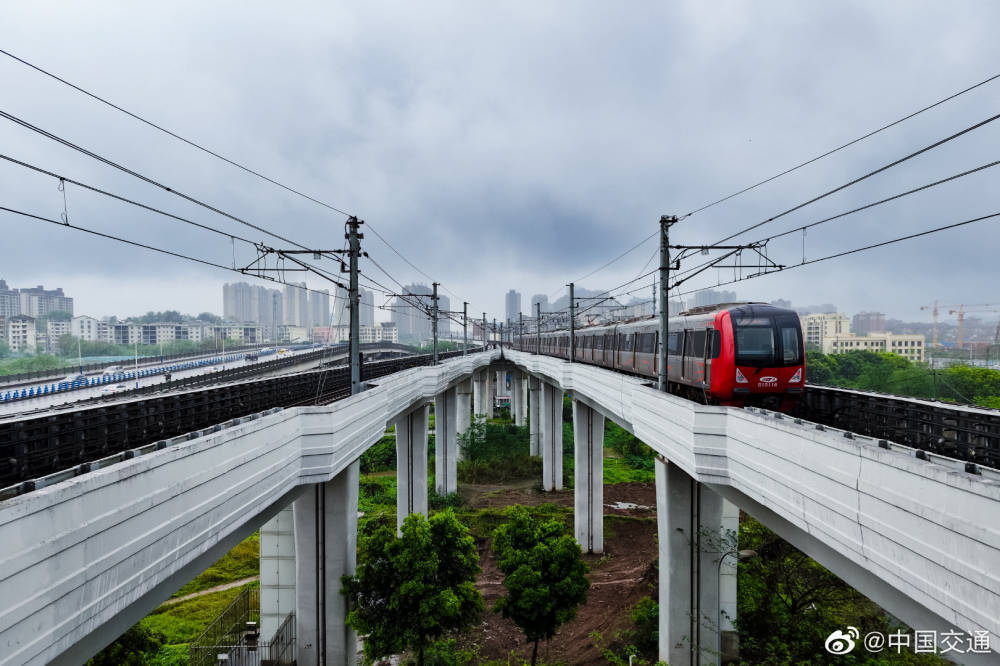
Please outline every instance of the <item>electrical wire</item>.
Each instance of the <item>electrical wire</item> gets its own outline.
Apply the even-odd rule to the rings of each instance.
[[[797,170],[882,132],[916,116],[1000,78],[1000,74],[995,74],[975,84],[920,109],[870,132],[770,177],[710,203],[704,205],[684,215],[680,219],[684,219],[690,216],[750,191],[758,187]]]
[[[1,117],[94,159],[185,200],[227,218],[302,249],[309,250],[306,246],[216,207],[168,186],[152,178],[139,173],[85,148],[56,135],[4,111],[0,110]],[[322,253],[326,256],[333,258],[343,264],[343,260],[336,256]]]
[[[997,114],[950,135],[909,154],[817,196],[775,215],[736,232],[712,244],[719,245],[736,237],[767,224],[829,196],[870,178],[920,155],[995,121],[1000,118],[1000,114]]]
[[[62,227],[71,229],[102,238],[141,248],[215,268],[246,275],[239,270],[225,265],[150,245],[65,222],[7,207],[0,205],[0,210],[37,221],[46,222]],[[292,282],[288,282],[275,278],[254,274],[252,277],[319,294],[329,294],[327,292],[314,289]]]
[[[351,217],[350,213],[284,184],[255,170],[218,153],[138,115],[108,100],[15,55],[0,48],[0,53],[83,94],[140,122],[207,154],[212,156],[283,189],[336,212]]]
[[[838,258],[870,250],[940,232],[995,218],[1000,218],[1000,212],[997,212],[938,227],[876,243],[833,254],[787,266],[771,271],[745,276],[713,285],[678,293],[678,296],[687,295],[719,286],[723,286],[760,277]]]

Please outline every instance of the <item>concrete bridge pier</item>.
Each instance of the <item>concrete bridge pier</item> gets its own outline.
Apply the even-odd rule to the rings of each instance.
[[[261,527],[259,539],[260,557],[260,626],[261,636],[266,640],[270,639],[288,614],[296,611],[296,551],[293,509],[291,503]]]
[[[603,553],[603,454],[604,416],[580,401],[573,400],[574,451],[574,509],[575,537],[584,552]]]
[[[696,666],[729,662],[735,655],[735,635],[730,621],[735,618],[735,561],[737,556],[735,535],[726,528],[737,528],[732,519],[739,516],[732,505],[724,510],[725,500],[707,486],[697,482],[678,466],[657,455],[655,465],[659,559],[659,657],[674,666]],[[723,610],[731,620],[723,620]]]
[[[486,373],[487,390],[486,393],[486,415],[487,419],[491,419],[495,418],[496,399],[498,394],[498,390],[497,373],[488,369]]]
[[[410,513],[420,513],[426,516],[428,512],[427,474],[428,448],[428,425],[429,405],[424,405],[402,415],[395,421],[397,456],[397,529],[400,530],[403,522]]]
[[[441,495],[457,492],[457,458],[458,454],[457,431],[457,388],[452,388],[437,394],[435,401],[435,492]]]
[[[510,393],[511,399],[511,415],[515,425],[523,425],[524,419],[524,409],[521,401],[522,389],[522,377],[521,372],[514,370],[511,376],[511,389]]]
[[[561,388],[542,381],[541,394],[541,453],[543,461],[543,490],[548,491],[563,489],[562,426],[563,392]]]
[[[474,404],[473,412],[476,417],[482,417],[486,415],[487,411],[487,370],[482,370],[475,373],[472,378],[473,386],[473,398]]]
[[[465,433],[471,424],[472,411],[473,405],[474,382],[472,378],[461,380],[456,388],[456,409],[457,413],[456,424],[456,433],[460,435]],[[457,457],[461,457],[460,449]]]
[[[295,541],[297,665],[316,666],[320,664],[354,664],[356,660],[356,635],[345,624],[347,609],[345,598],[340,594],[341,576],[355,573],[356,562],[359,463],[355,461],[329,482],[316,484],[293,503]]]
[[[541,396],[540,379],[529,375],[528,384],[529,439],[530,455],[535,456],[540,455],[541,441]]]

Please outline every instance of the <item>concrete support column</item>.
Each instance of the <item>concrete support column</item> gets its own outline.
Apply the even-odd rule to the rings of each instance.
[[[529,406],[529,376],[525,374],[522,374],[521,385],[522,392],[520,397],[522,409],[521,408],[522,421],[520,425],[524,426],[527,422],[530,409]]]
[[[726,536],[726,541],[730,548],[730,555],[723,558],[720,567],[720,615],[719,624],[721,631],[720,643],[723,664],[737,660],[739,653],[739,640],[735,625],[737,614],[737,569],[738,557],[731,552],[738,549],[739,507],[728,500],[723,500],[722,513],[722,529]]]
[[[460,435],[466,432],[471,424],[473,401],[473,379],[469,378],[459,383],[456,388],[456,410],[457,414],[456,425],[456,433]],[[459,450],[459,457],[462,455]]]
[[[260,625],[261,637],[265,640],[269,640],[286,617],[296,611],[296,558],[293,507],[289,505],[261,527],[259,540],[260,560]]]
[[[520,373],[515,371],[512,375],[510,396],[511,411],[511,415],[515,425],[523,425],[524,416],[523,411],[523,406],[520,399],[521,391],[522,378]]]
[[[718,621],[721,606],[720,587],[721,568],[727,559],[733,559],[735,545],[727,538],[723,529],[723,499],[707,486],[698,483],[679,467],[658,456],[655,464],[659,553],[659,601],[660,607],[659,632],[659,658],[675,666],[695,666],[723,662]]]
[[[457,388],[452,388],[438,394],[435,399],[435,491],[440,495],[457,492],[457,457],[458,453],[457,434]]]
[[[541,453],[543,461],[543,491],[561,490],[563,486],[562,439],[562,406],[563,392],[560,388],[546,382],[542,382],[541,419]]]
[[[359,462],[354,462],[329,482],[317,484],[293,503],[295,540],[297,664],[301,666],[318,666],[356,663],[356,635],[345,624],[347,611],[346,600],[340,593],[341,576],[355,573],[356,562]]]
[[[496,373],[492,371],[487,371],[486,374],[487,381],[486,402],[486,412],[487,419],[491,419],[495,418],[495,411],[497,392],[498,387]]]
[[[529,377],[529,433],[530,455],[535,456],[540,455],[541,441],[541,391],[539,378]]]
[[[573,400],[574,451],[574,507],[575,537],[584,552],[603,553],[603,454],[604,416],[584,403]]]
[[[480,417],[486,415],[486,395],[487,397],[486,386],[487,382],[486,375],[486,371],[478,371],[473,376],[473,395],[474,405],[473,412],[476,417]]]
[[[429,406],[425,405],[399,417],[395,422],[397,455],[397,529],[401,528],[403,522],[410,513],[420,513],[426,516],[428,512],[427,477],[428,449],[428,424]]]

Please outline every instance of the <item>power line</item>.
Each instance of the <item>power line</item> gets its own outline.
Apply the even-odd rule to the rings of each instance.
[[[579,282],[601,271],[624,257],[655,237],[659,233],[658,231],[651,234],[639,242],[606,263],[583,276],[572,281],[575,283]]]
[[[217,229],[145,204],[62,175],[22,161],[0,153],[0,159],[56,179],[143,209],[229,238],[238,240],[255,246],[255,241]]]
[[[714,243],[713,245],[718,245],[759,227],[769,223],[865,180],[951,141],[999,119],[1000,113],[986,119],[926,146],[905,156],[867,173],[846,183],[755,224],[749,226]]]
[[[825,218],[754,241],[754,244],[766,243],[779,238],[793,234],[803,232],[818,225],[844,218],[850,215],[932,188],[985,170],[1000,165],[1000,159],[936,181],[931,182],[917,187]],[[713,259],[678,273],[678,277],[685,275],[711,264]]]
[[[241,271],[225,265],[150,245],[65,222],[7,207],[0,205],[0,210],[30,219],[49,223],[62,227],[71,229],[102,238],[122,243],[208,266],[244,275],[248,275]],[[320,291],[291,282],[287,282],[279,279],[261,275],[252,274],[251,276],[264,280],[304,290],[308,292],[327,294],[329,293]]]
[[[105,164],[194,204],[249,227],[302,249],[309,249],[304,245],[220,209],[137,172],[58,136],[4,111],[0,110],[0,117],[7,119],[21,126]]]
[[[294,194],[341,214],[351,217],[351,214],[325,202],[284,184],[240,163],[235,161],[140,116],[102,97],[66,80],[5,50],[0,49],[0,53],[61,83],[144,124],[170,136],[188,145]]]
[[[745,193],[844,149],[914,117],[995,80],[1000,78],[1000,74],[995,74],[973,85],[933,103],[837,147],[761,181],[710,203],[704,205],[684,215],[679,219],[683,219]]]
[[[700,288],[678,293],[679,296],[695,293],[707,289],[731,284],[768,275],[834,259],[901,242],[991,219],[1000,217],[1000,212],[998,212],[915,233],[868,245],[783,267],[772,271],[745,276],[707,287]]]

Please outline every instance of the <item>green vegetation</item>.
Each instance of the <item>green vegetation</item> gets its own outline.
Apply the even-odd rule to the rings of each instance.
[[[0,376],[57,369],[70,366],[71,364],[64,360],[55,356],[46,354],[38,354],[40,355],[14,358],[9,358],[0,362]]]
[[[151,630],[140,622],[129,629],[114,642],[87,662],[88,666],[141,666],[150,662],[160,650],[165,640],[164,636]]]
[[[610,484],[628,482],[654,482],[654,466],[655,454],[651,448],[633,435],[611,421],[606,421],[604,440],[604,447],[613,451],[618,455],[610,455],[606,452],[604,463],[604,482]]]
[[[400,652],[407,647],[417,652],[417,664],[423,666],[427,647],[448,632],[464,630],[476,622],[483,607],[482,597],[475,587],[475,580],[480,571],[474,539],[449,509],[427,518],[419,514],[412,514],[405,519],[398,539],[393,525],[384,522],[359,542],[357,575],[343,577],[342,593],[348,596],[350,607],[347,624],[366,637],[364,644],[366,660],[372,660]]]
[[[853,351],[842,354],[828,355],[813,351],[806,354],[807,380],[812,383],[867,390],[988,407],[1000,408],[1000,372],[991,369],[957,365],[941,370],[932,369],[924,364],[913,363],[899,355],[864,351]]]
[[[524,507],[514,506],[507,509],[505,513],[507,520],[494,531],[492,549],[497,558],[498,567],[505,575],[503,583],[508,593],[496,602],[495,609],[522,629],[529,643],[533,643],[532,664],[536,663],[539,640],[553,638],[559,626],[575,617],[578,606],[585,602],[590,584],[586,577],[587,568],[583,561],[580,547],[572,537],[566,534],[564,525],[557,520],[536,521]]]
[[[396,467],[396,441],[394,433],[387,433],[361,456],[360,463],[360,473],[367,474],[378,472],[395,471]]]
[[[461,344],[457,342],[445,340],[438,340],[438,350],[439,354],[443,352],[461,350]],[[429,342],[421,345],[416,346],[418,353],[426,354],[433,353],[433,343]]]
[[[116,356],[131,357],[136,354],[136,346],[127,344],[117,344],[109,342],[79,340],[71,334],[66,334],[59,337],[59,352],[62,357],[75,359],[79,354],[85,357],[92,356]],[[221,352],[222,340],[209,339],[198,342],[187,340],[175,340],[162,344],[162,355],[168,355],[207,352],[218,350]],[[141,357],[158,357],[161,353],[161,345],[147,345],[139,344],[137,354]],[[241,345],[241,341],[226,339],[224,347],[232,349]]]
[[[463,457],[458,463],[458,479],[462,482],[470,483],[503,482],[528,478],[541,478],[541,459],[530,455],[528,428],[507,423],[484,422],[476,418],[466,432],[459,436],[459,445],[462,451]]]
[[[173,597],[179,597],[184,596],[220,585],[259,575],[259,533],[255,533],[234,548],[201,574],[176,592]]]
[[[757,664],[823,663],[829,658],[822,647],[832,628],[857,627],[863,636],[872,631],[888,634],[904,627],[893,621],[877,606],[810,558],[752,519],[746,519],[740,524],[739,549],[755,551],[756,556],[738,564],[738,616],[735,622],[739,632],[741,662]],[[868,653],[856,650],[848,663],[865,664],[944,664],[948,662],[933,654]]]

